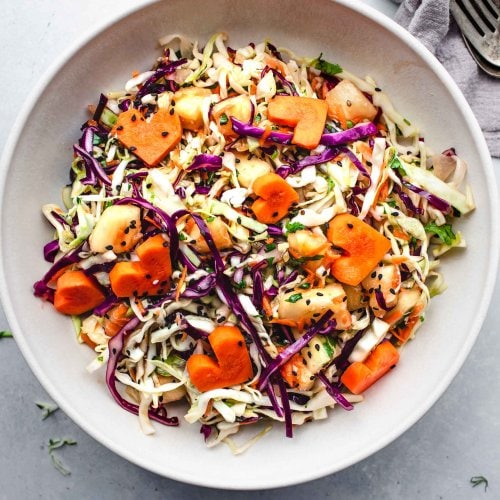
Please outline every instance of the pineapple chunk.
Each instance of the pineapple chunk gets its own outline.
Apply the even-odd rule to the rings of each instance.
[[[334,283],[321,288],[313,288],[299,293],[294,291],[283,295],[279,298],[278,313],[280,318],[308,324],[312,323],[312,320],[317,321],[329,310],[333,311],[337,329],[348,329],[351,325],[352,319],[350,313],[347,309],[346,298],[342,285]]]
[[[117,254],[129,251],[133,248],[142,235],[140,231],[141,227],[140,216],[140,209],[133,205],[112,205],[105,209],[98,220],[89,238],[89,242],[91,251],[97,253],[103,253],[110,250]]]
[[[363,93],[349,80],[343,80],[327,93],[326,98],[328,106],[328,118],[339,121],[345,129],[347,126],[347,122],[351,122],[353,125],[365,120],[373,121],[377,113],[377,109]]]
[[[248,153],[242,154],[235,154],[236,158],[236,168],[238,181],[241,186],[247,188],[251,187],[254,181],[259,177],[261,177],[271,172],[272,168],[267,162],[256,157],[252,157],[248,160]]]
[[[221,101],[214,105],[212,109],[212,116],[222,134],[227,137],[237,137],[237,134],[232,130],[231,116],[245,123],[249,122],[253,113],[253,105],[248,96],[244,94],[228,98]]]
[[[196,131],[203,127],[203,107],[205,100],[212,95],[210,90],[205,88],[191,87],[186,87],[179,90],[174,94],[173,99],[175,103],[175,109],[181,121],[183,128],[193,131]]]

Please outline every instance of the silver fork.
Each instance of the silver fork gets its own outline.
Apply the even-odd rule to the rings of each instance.
[[[497,0],[450,0],[450,7],[451,12],[461,30],[463,35],[472,47],[489,66],[494,65],[493,72],[495,68],[500,68],[500,2]],[[477,54],[471,53],[474,57]]]

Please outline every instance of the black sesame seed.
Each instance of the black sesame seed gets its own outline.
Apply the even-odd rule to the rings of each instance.
[[[311,381],[315,379],[315,376],[313,375],[311,375],[310,378]]]
[[[168,136],[169,134],[169,132],[167,131],[162,131],[161,135],[164,137]]]
[[[350,230],[351,229],[353,228],[353,224],[349,223],[348,222],[347,226]]]
[[[121,125],[119,125],[116,130],[120,131],[123,130],[123,126]]]
[[[311,301],[310,299],[306,299],[306,305],[310,305]]]
[[[316,295],[319,296],[323,296],[325,295],[321,292],[317,292]]]
[[[108,245],[104,248],[106,248],[106,250],[113,250],[113,245]]]
[[[174,104],[176,104],[174,99],[171,100],[171,105],[174,106],[176,105]]]
[[[312,357],[312,353],[309,351],[307,351],[307,355],[310,360]]]
[[[146,280],[147,279],[151,279],[152,278],[151,273],[150,275],[149,273],[145,275]]]
[[[366,165],[371,167],[372,166],[372,162],[368,161],[366,161]]]
[[[347,100],[346,103],[347,106],[350,107],[352,106],[352,102],[349,100]]]
[[[126,246],[126,241],[121,241],[120,244],[122,246]]]
[[[383,274],[381,273],[379,274],[378,275],[378,280],[382,280],[383,276]]]
[[[314,346],[317,351],[319,352],[320,350],[320,346],[317,342]]]
[[[274,218],[278,216],[278,212],[273,212],[272,217]]]
[[[137,148],[135,146],[131,146],[129,149],[130,152],[132,152],[136,150]]]
[[[169,112],[170,115],[173,115],[175,111],[172,107]]]
[[[389,289],[389,290],[391,294],[396,295],[396,293],[394,289],[392,288]]]
[[[373,271],[370,276],[372,277],[370,278],[375,278],[376,276],[376,271]]]
[[[138,117],[134,114],[133,116],[132,114],[131,121],[134,122],[135,122],[137,118]]]
[[[374,90],[377,92],[380,92],[381,90],[381,88],[377,87],[376,86]]]
[[[169,243],[166,241],[165,240],[162,244],[162,246],[166,248],[167,247],[169,247]]]
[[[318,313],[314,313],[313,316],[313,317],[317,317],[321,316],[321,313],[317,312]]]
[[[130,230],[130,227],[126,227],[124,231],[125,234],[128,234]]]

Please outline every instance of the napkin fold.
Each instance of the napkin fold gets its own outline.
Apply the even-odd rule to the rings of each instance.
[[[423,43],[437,58],[443,65],[458,85],[472,109],[484,134],[492,156],[500,158],[500,79],[496,79],[483,72],[477,65],[468,51],[463,41],[460,31],[450,13],[450,0],[407,0],[401,1],[395,0],[400,6],[395,16],[395,20]]]

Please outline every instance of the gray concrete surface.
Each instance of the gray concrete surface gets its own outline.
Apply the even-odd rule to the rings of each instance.
[[[347,469],[322,479],[290,488],[252,492],[231,492],[195,487],[160,477],[125,461],[89,437],[59,410],[44,421],[35,401],[51,401],[26,364],[13,339],[0,339],[0,371],[2,379],[0,394],[0,499],[70,499],[132,499],[139,498],[198,499],[251,498],[296,499],[309,498],[364,499],[461,499],[500,498],[500,366],[498,362],[500,311],[500,279],[497,286],[490,311],[478,340],[461,371],[439,402],[415,425],[397,440],[373,456]],[[0,49],[2,56],[1,94],[3,98],[0,122],[0,149],[2,148],[20,105],[47,65],[91,25],[103,22],[139,2],[132,0],[71,0],[18,0],[11,2],[0,0]],[[56,451],[72,475],[64,476],[53,467],[48,451],[48,439],[65,438],[75,439],[78,444]],[[388,0],[364,0],[391,16],[396,7]],[[484,476],[490,482],[487,491],[481,485],[473,489],[470,479],[474,476]],[[0,308],[0,331],[9,328]],[[500,161],[496,161],[497,183],[500,177]]]

